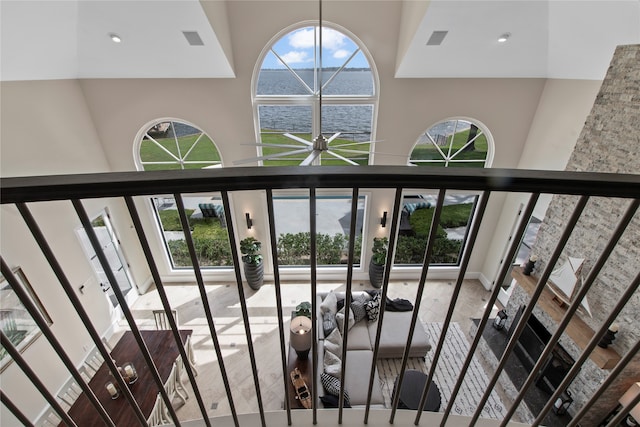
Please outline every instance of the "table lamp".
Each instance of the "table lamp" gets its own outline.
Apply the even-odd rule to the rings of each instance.
[[[311,330],[312,324],[311,319],[305,316],[297,316],[292,319],[290,329],[290,346],[296,350],[298,359],[307,359],[309,351],[311,347]]]
[[[622,407],[625,407],[631,403],[634,398],[640,394],[640,382],[636,382],[626,391],[622,397],[620,397],[619,402]],[[640,402],[634,406],[634,407],[630,409],[629,416],[633,418],[636,421],[640,420]],[[633,421],[628,419],[624,420],[622,425],[626,425],[633,426]]]

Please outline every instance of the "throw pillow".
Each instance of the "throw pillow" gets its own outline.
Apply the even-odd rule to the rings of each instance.
[[[330,394],[326,394],[326,395],[319,397],[322,402],[324,407],[327,408],[338,408],[339,406],[338,396],[335,396]],[[351,408],[351,406],[346,402],[344,402],[343,407],[344,408]]]
[[[324,299],[320,305],[321,312],[324,314],[330,312],[334,314],[337,312],[337,297],[335,293],[331,290]]]
[[[324,335],[326,338],[335,328],[336,330],[337,324],[335,314],[329,311],[323,314],[323,324],[322,322]]]
[[[324,341],[324,347],[325,353],[329,352],[335,354],[338,358],[342,358],[342,346],[343,342],[342,337],[337,327],[328,335],[326,337]]]
[[[343,306],[343,309],[339,311],[336,315],[336,320],[338,327],[339,330],[341,334],[344,334],[344,323],[345,313],[345,309]],[[355,323],[355,320],[353,312],[350,308],[349,311],[348,309],[349,315],[347,327],[347,331],[351,329]]]
[[[356,323],[363,319],[367,316],[367,311],[366,313],[365,305],[368,301],[367,302],[368,298],[364,297],[369,295],[367,294],[363,294],[358,296],[352,301],[350,306],[353,312],[354,316],[355,323]]]
[[[321,375],[321,382],[324,388],[327,393],[334,396],[339,397],[340,393],[341,383],[339,379],[332,376],[326,373],[322,372]],[[347,390],[345,388],[344,393],[344,402],[345,406],[350,405],[350,401]]]
[[[327,351],[325,347],[323,362],[323,372],[332,376],[339,378],[341,373],[341,360],[338,356],[331,352]]]
[[[365,308],[367,316],[369,322],[374,322],[378,319],[381,298],[380,293],[376,293],[374,297],[369,301],[365,304]]]

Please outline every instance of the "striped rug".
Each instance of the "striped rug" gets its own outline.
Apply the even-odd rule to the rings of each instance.
[[[455,385],[469,349],[469,344],[458,323],[450,323],[434,377],[434,381],[440,389],[442,401],[440,410],[444,411],[447,406],[451,396],[451,392]],[[474,356],[451,410],[454,415],[473,416],[478,402],[488,386],[489,381],[481,365]],[[382,389],[386,407],[391,407],[391,396],[395,379],[399,373],[402,359],[380,359],[377,365],[382,385]],[[427,353],[426,360],[419,358],[410,358],[407,365],[407,369],[414,369],[428,374],[427,366],[431,366],[433,356],[442,328],[442,323],[438,322],[424,323],[425,329],[434,348]],[[506,412],[506,408],[494,390],[490,396],[481,413],[481,418],[503,419]]]

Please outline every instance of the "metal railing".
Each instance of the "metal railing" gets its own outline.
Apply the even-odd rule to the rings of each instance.
[[[454,289],[422,394],[419,407],[424,406],[443,348],[446,335],[490,197],[494,192],[529,193],[529,200],[504,259],[513,259],[540,194],[547,193],[579,196],[579,201],[567,223],[505,350],[469,424],[476,422],[523,330],[547,281],[589,198],[594,197],[616,197],[626,201],[628,207],[566,314],[500,425],[508,423],[574,314],[634,216],[640,203],[640,175],[488,169],[439,169],[408,167],[289,167],[170,171],[2,178],[1,195],[3,205],[15,205],[58,280],[60,287],[73,306],[141,424],[147,425],[146,417],[126,385],[99,334],[75,293],[66,274],[28,206],[31,202],[70,201],[110,282],[117,283],[84,208],[83,199],[122,198],[127,208],[182,358],[188,359],[158,267],[154,259],[145,229],[133,197],[173,193],[190,256],[234,424],[239,425],[238,413],[233,401],[231,385],[217,333],[215,313],[211,310],[182,198],[186,193],[218,192],[222,195],[244,328],[261,425],[266,425],[249,315],[243,286],[229,195],[234,191],[265,190],[273,266],[278,266],[273,191],[292,188],[309,190],[311,249],[309,279],[313,307],[317,306],[318,267],[316,260],[316,193],[318,189],[349,188],[352,192],[351,220],[346,281],[346,307],[351,299],[357,202],[360,189],[391,189],[395,191],[390,236],[397,236],[402,196],[405,189],[438,190],[438,198],[431,224],[439,224],[446,190],[480,191]],[[72,376],[79,384],[107,425],[114,424],[28,295],[22,290],[2,254],[2,273]],[[571,382],[612,321],[627,303],[640,284],[640,276],[632,280],[565,378],[531,425],[539,425],[562,392]],[[180,423],[126,300],[118,286],[112,288],[175,425]],[[76,425],[3,332],[1,344],[66,425]],[[445,425],[499,293],[500,287],[494,286],[457,381],[442,415],[440,426]],[[368,423],[392,261],[390,255],[385,266],[380,311],[369,379],[368,397],[363,422]],[[274,268],[273,276],[275,288],[284,400],[288,403],[287,355],[279,268]],[[401,388],[429,268],[429,262],[423,262],[397,386]],[[570,423],[575,426],[637,353],[640,346],[637,342],[624,356]],[[211,425],[203,398],[190,363],[184,363],[204,423]],[[28,420],[3,383],[2,402],[18,419],[27,424]],[[438,227],[431,227],[423,260],[430,260]],[[315,326],[312,331],[313,367],[318,363],[318,337]],[[495,283],[503,283],[509,272],[509,262],[501,266]],[[392,401],[389,421],[393,423],[399,403],[399,392]],[[344,391],[342,387],[339,398],[338,423],[343,423]],[[318,423],[318,399],[314,392],[313,423]],[[638,401],[637,399],[610,422],[622,419]],[[342,360],[347,357],[348,334],[344,334]],[[415,425],[419,424],[424,412],[415,411]],[[285,406],[288,423],[292,424],[291,407]],[[395,239],[391,238],[388,253],[394,253]],[[312,309],[312,324],[317,326],[316,310]],[[313,369],[313,384],[318,385],[317,370]],[[342,363],[341,378],[345,377],[346,363]]]

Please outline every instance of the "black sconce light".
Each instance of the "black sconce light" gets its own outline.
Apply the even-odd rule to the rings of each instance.
[[[249,213],[245,213],[245,215],[246,220],[247,228],[250,229],[252,228],[253,222],[251,218]]]
[[[504,309],[501,309],[497,314],[494,320],[493,325],[497,330],[500,330],[504,328],[508,315]]]
[[[382,228],[384,228],[386,227],[387,217],[387,211],[384,211],[380,223]]]
[[[572,404],[573,400],[570,390],[564,390],[554,403],[553,407],[553,411],[558,415],[562,415],[566,414],[569,407]]]

